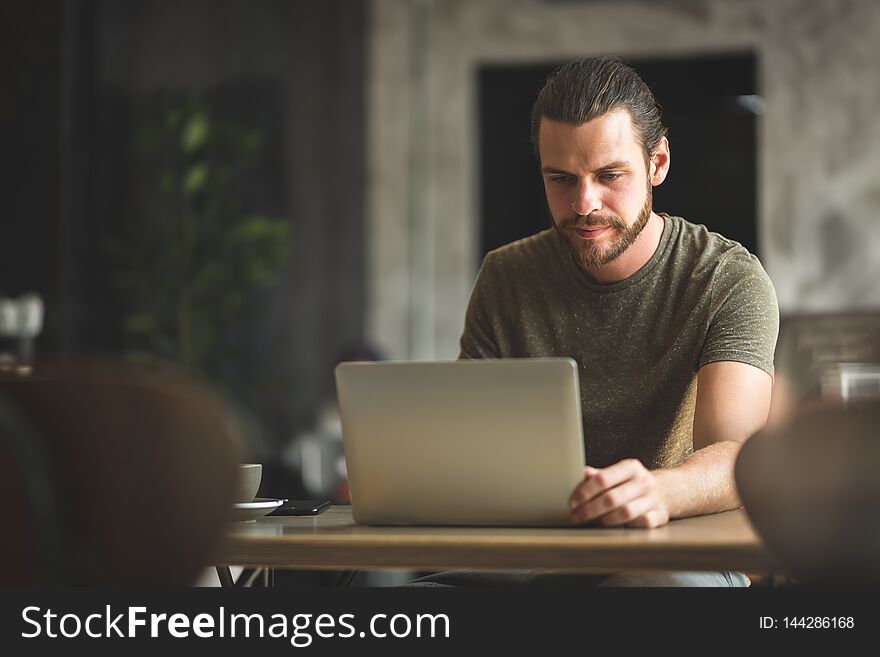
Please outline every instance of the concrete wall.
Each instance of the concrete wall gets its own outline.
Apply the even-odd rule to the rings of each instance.
[[[369,241],[367,333],[396,357],[455,358],[466,303],[476,271],[479,184],[476,124],[476,66],[486,63],[543,62],[610,53],[626,57],[662,57],[752,50],[759,60],[759,89],[767,104],[758,126],[758,230],[764,264],[775,284],[783,313],[880,307],[880,220],[880,123],[873,115],[880,106],[880,2],[873,0],[671,0],[667,2],[627,1],[453,0],[372,0],[369,13],[367,231]]]

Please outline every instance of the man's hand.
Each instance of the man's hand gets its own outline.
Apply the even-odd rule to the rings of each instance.
[[[569,500],[572,523],[579,524],[595,521],[604,526],[624,526],[647,528],[659,527],[667,523],[670,516],[667,503],[660,489],[656,475],[647,469],[638,459],[627,459],[602,469],[585,466],[585,479],[576,487]]]

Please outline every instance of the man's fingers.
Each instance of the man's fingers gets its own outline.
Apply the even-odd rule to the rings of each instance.
[[[618,507],[614,510],[602,516],[598,520],[599,524],[609,527],[625,525],[638,519],[643,517],[654,509],[657,501],[651,496],[643,496],[634,499]]]
[[[572,521],[577,524],[601,517],[621,509],[639,499],[644,499],[647,493],[651,491],[650,481],[638,477],[627,480],[620,485],[603,492],[589,501],[572,510]],[[630,521],[643,513],[648,509],[640,506],[636,509],[622,514],[626,516],[620,523]]]
[[[576,487],[569,500],[570,509],[574,509],[588,502],[608,489],[615,487],[627,480],[632,478],[642,471],[647,472],[643,465],[637,459],[626,459],[603,469],[585,468],[585,480]],[[588,474],[588,470],[593,470],[592,474]]]
[[[654,508],[631,521],[626,523],[626,527],[645,528],[654,528],[662,526],[669,522],[669,516],[666,510]]]

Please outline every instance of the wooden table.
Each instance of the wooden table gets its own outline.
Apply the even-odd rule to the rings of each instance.
[[[743,510],[673,521],[658,529],[539,528],[377,527],[355,525],[349,506],[335,506],[315,517],[266,517],[253,522],[232,524],[222,544],[215,563],[258,568],[358,570],[394,569],[399,570],[551,570],[595,573],[644,570],[735,570],[749,572],[775,572],[784,568],[755,534]]]

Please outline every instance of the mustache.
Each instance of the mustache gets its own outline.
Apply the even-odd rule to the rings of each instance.
[[[622,230],[626,229],[627,225],[621,218],[616,215],[582,215],[576,214],[565,219],[560,227],[573,229],[578,228],[608,226]]]

